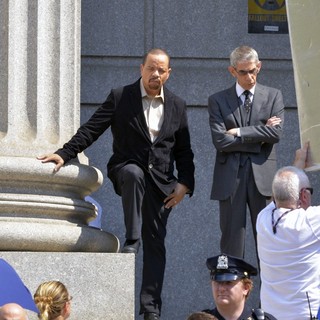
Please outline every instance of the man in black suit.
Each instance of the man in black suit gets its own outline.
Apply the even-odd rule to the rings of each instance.
[[[161,296],[165,267],[165,240],[167,219],[171,210],[175,206],[183,199],[185,194],[192,194],[194,187],[194,172],[193,153],[191,148],[185,102],[167,89],[164,85],[171,72],[169,55],[162,49],[152,49],[146,54],[140,67],[141,73],[141,79],[130,85],[112,90],[106,100],[86,123],[81,126],[71,140],[55,153],[38,157],[42,162],[54,161],[56,165],[55,170],[59,170],[61,166],[92,144],[107,128],[111,127],[113,138],[113,154],[108,163],[108,176],[112,181],[116,193],[122,197],[122,201],[126,231],[126,241],[121,252],[130,253],[138,253],[141,238],[143,242],[143,275],[140,299],[140,314],[144,314],[144,319],[159,319],[161,311]],[[174,176],[174,165],[177,171],[177,177]]]
[[[242,258],[244,257],[247,204],[250,210],[252,226],[256,240],[255,228],[257,215],[266,205],[266,200],[271,197],[272,192],[271,188],[272,180],[277,168],[275,146],[281,137],[284,113],[284,106],[281,91],[257,83],[257,76],[262,66],[257,53],[253,48],[242,46],[235,49],[230,56],[230,65],[228,69],[232,76],[236,78],[236,83],[230,88],[209,96],[209,119],[213,143],[217,151],[215,165],[211,199],[219,200],[220,214],[220,226],[222,233],[220,245],[221,252]]]

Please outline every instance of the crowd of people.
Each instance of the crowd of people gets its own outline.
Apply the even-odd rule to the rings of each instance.
[[[219,254],[206,260],[210,273],[213,299],[216,307],[212,310],[199,310],[189,316],[187,320],[206,319],[230,320],[245,319],[289,320],[315,319],[320,303],[320,207],[311,206],[312,186],[303,170],[311,164],[309,143],[297,150],[294,165],[277,170],[275,145],[281,138],[284,121],[284,105],[281,91],[258,83],[257,78],[262,66],[256,51],[252,47],[242,46],[232,51],[228,70],[235,79],[234,86],[210,96],[208,101],[209,121],[213,144],[217,149],[211,198],[219,201],[221,237]],[[166,263],[166,253],[165,242],[167,221],[171,210],[182,201],[185,195],[192,196],[194,188],[194,164],[185,101],[167,89],[165,85],[171,73],[170,58],[166,51],[157,48],[146,52],[140,67],[141,77],[134,83],[111,91],[106,100],[92,116],[62,148],[53,153],[37,156],[43,162],[55,162],[55,172],[97,140],[110,127],[113,137],[113,153],[108,163],[108,176],[112,182],[116,193],[121,196],[126,232],[122,252],[136,254],[143,242],[143,272],[140,296],[140,313],[145,320],[160,320],[162,304],[161,295]],[[40,285],[34,296],[41,320],[60,320],[69,318],[71,297],[63,283],[51,281]],[[247,206],[249,210],[258,254],[258,268],[244,261],[246,218]],[[261,308],[246,305],[247,299],[254,286],[251,277],[261,273]],[[0,319],[10,320],[6,315],[20,312],[20,319],[25,319],[23,312],[17,305],[6,306],[0,308]]]
[[[71,311],[71,303],[72,297],[70,296],[66,287],[62,282],[58,281],[48,281],[40,284],[37,289],[33,297],[37,309],[38,319],[41,320],[65,320],[69,318]],[[25,308],[17,303],[11,302],[13,303],[7,303],[0,307],[0,320],[28,320],[28,316]],[[4,290],[6,288],[1,288]]]

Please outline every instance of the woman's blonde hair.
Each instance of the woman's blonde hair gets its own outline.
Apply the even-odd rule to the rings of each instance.
[[[59,281],[48,281],[40,284],[36,291],[34,295],[34,300],[38,308],[39,312],[38,316],[40,320],[51,320],[57,318],[62,312],[67,302],[70,301],[70,297],[68,293],[67,289],[65,285]]]

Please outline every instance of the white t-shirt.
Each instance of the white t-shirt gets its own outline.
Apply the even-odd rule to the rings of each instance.
[[[257,232],[258,252],[260,260],[261,276],[261,306],[263,310],[274,315],[278,319],[299,320],[310,319],[310,312],[306,293],[308,293],[313,316],[316,316],[320,305],[320,206],[314,207],[310,207],[306,210],[300,208],[289,212],[280,219],[276,228],[276,234],[273,233],[272,222],[272,212],[275,207],[273,201],[263,210],[258,215],[256,228]],[[285,208],[279,208],[274,211],[274,224],[284,212],[289,210]]]

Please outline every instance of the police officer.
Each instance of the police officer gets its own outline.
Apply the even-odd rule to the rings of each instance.
[[[276,318],[269,314],[265,313],[260,309],[252,309],[246,306],[246,301],[253,287],[253,282],[249,277],[257,275],[257,269],[242,259],[225,254],[221,254],[207,259],[206,265],[210,271],[213,297],[216,305],[216,308],[212,310],[204,310],[204,311],[214,315],[219,320],[276,320]]]

